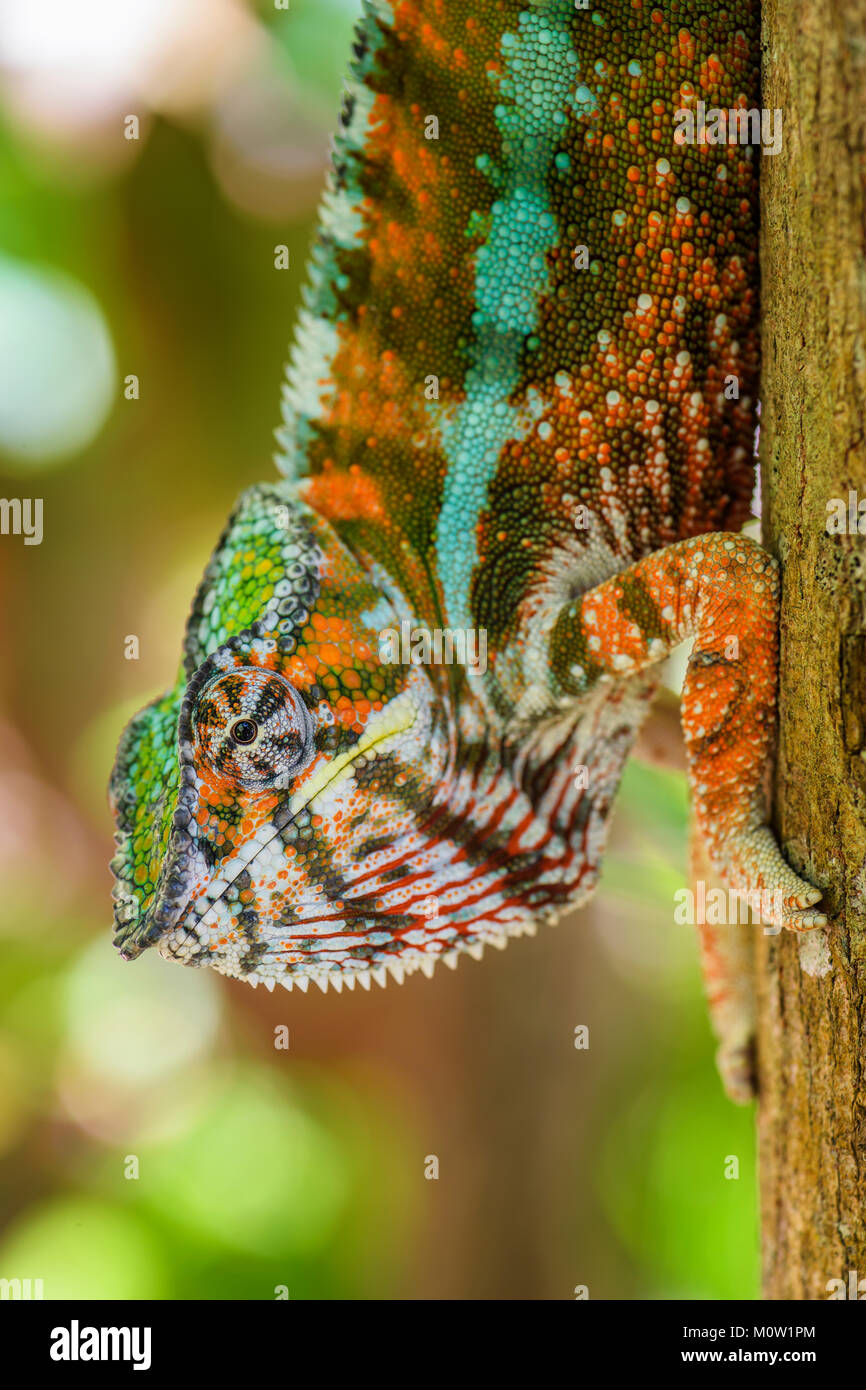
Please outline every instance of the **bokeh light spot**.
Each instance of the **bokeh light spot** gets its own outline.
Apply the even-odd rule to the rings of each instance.
[[[0,259],[0,448],[13,460],[30,468],[67,457],[90,443],[106,419],[115,391],[115,361],[110,335],[103,315],[93,296],[72,277],[53,269],[39,268],[7,259]]]
[[[0,1251],[0,1278],[41,1279],[45,1299],[160,1299],[168,1295],[162,1257],[154,1240],[138,1219],[107,1204],[87,1198],[62,1198],[29,1210],[10,1232]]]
[[[349,1182],[345,1158],[336,1139],[301,1103],[294,1088],[279,1087],[251,1067],[227,1075],[225,1087],[218,1089],[202,1122],[180,1140],[144,1155],[148,1178],[141,1195],[155,1202],[160,1212],[195,1231],[253,1255],[308,1254],[321,1248],[333,1231],[345,1207]]]
[[[154,950],[132,964],[124,963],[101,936],[83,955],[68,977],[67,1018],[70,1054],[94,1079],[145,1086],[184,1067],[213,1047],[219,1020],[218,982],[205,971],[184,970],[169,965]]]

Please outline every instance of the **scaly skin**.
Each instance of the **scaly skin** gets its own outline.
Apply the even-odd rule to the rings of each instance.
[[[117,942],[127,959],[154,943],[166,956],[258,983],[364,985],[499,943],[587,897],[596,882],[613,796],[668,651],[689,635],[697,637],[682,702],[696,820],[714,863],[733,887],[783,896],[772,922],[799,930],[822,924],[817,892],[788,868],[766,824],[765,788],[776,707],[776,564],[737,530],[749,511],[758,360],[757,149],[676,143],[673,132],[677,107],[758,105],[758,4],[709,0],[600,0],[594,10],[575,10],[571,0],[375,0],[362,20],[284,397],[281,483],[250,490],[237,505],[196,597],[176,687],[134,719],[123,738],[110,790],[118,824]],[[381,658],[381,634],[403,623],[487,633],[487,672],[475,677],[456,665],[389,664]],[[723,944],[703,933],[716,1022],[734,1035]]]

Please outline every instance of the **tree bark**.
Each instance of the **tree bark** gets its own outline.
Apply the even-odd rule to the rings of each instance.
[[[850,1296],[852,1270],[866,1298],[866,823],[866,536],[828,533],[828,502],[866,499],[866,11],[863,0],[766,0],[764,7],[764,106],[783,112],[782,152],[761,158],[763,357],[761,445],[765,542],[782,563],[780,735],[775,785],[776,829],[790,863],[825,891],[824,906],[832,921],[825,932],[757,936],[759,1140],[765,1298],[798,1300]]]

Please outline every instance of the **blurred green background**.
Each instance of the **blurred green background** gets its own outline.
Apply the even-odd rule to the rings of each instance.
[[[43,1278],[46,1297],[303,1298],[569,1298],[584,1284],[593,1298],[755,1297],[757,1251],[752,1114],[726,1103],[715,1075],[692,929],[673,924],[674,891],[684,883],[687,812],[683,778],[630,765],[599,898],[558,927],[440,976],[365,995],[269,994],[148,957],[124,966],[110,949],[111,826],[104,793],[117,737],[128,715],[173,680],[191,594],[238,490],[271,475],[280,383],[357,4],[348,0],[292,0],[289,11],[218,0],[6,1],[0,17],[0,434],[2,496],[44,499],[43,543],[0,536],[0,877],[0,1278]],[[275,246],[289,247],[290,269],[275,269]],[[589,1051],[574,1048],[577,1026],[589,1026]],[[140,639],[139,660],[124,658],[128,636]],[[289,1050],[274,1046],[280,1024],[290,1028]],[[739,1158],[739,1180],[724,1177],[729,1155]],[[439,1179],[425,1178],[429,1155],[439,1157]]]

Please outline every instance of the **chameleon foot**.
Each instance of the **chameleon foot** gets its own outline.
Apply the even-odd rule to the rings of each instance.
[[[738,834],[727,848],[725,859],[718,866],[723,875],[751,906],[755,914],[765,925],[793,931],[810,931],[828,925],[827,916],[815,907],[822,897],[822,891],[799,877],[785,860],[770,828],[760,824],[745,834]]]

